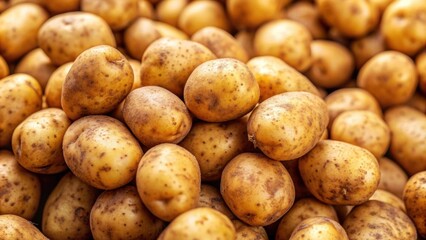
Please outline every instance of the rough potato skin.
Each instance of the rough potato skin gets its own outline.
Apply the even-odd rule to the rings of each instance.
[[[266,230],[261,226],[251,226],[239,220],[233,218],[232,222],[235,228],[236,232],[236,236],[235,240],[268,240],[268,236]]]
[[[405,204],[407,211],[408,216],[412,219],[416,227],[418,232],[422,237],[426,237],[426,228],[425,224],[426,218],[426,171],[422,171],[410,177],[410,178],[405,186],[403,194],[403,200]]]
[[[0,235],[3,239],[12,240],[30,239],[35,240],[48,240],[48,238],[42,234],[38,228],[34,226],[31,222],[23,218],[16,215],[10,214],[2,214],[0,217]]]
[[[51,75],[46,85],[45,92],[46,102],[49,107],[62,108],[61,103],[62,87],[66,77],[73,63],[71,61],[70,63],[66,63],[57,68]]]
[[[295,228],[289,239],[290,240],[318,239],[319,240],[349,240],[348,236],[342,226],[335,220],[326,217],[320,216],[309,218],[299,223]]]
[[[378,188],[388,191],[392,193],[402,199],[402,194],[405,186],[408,179],[407,173],[397,164],[392,160],[388,158],[384,157],[380,159],[379,164],[381,175],[381,179]]]
[[[199,200],[198,207],[209,207],[214,209],[220,212],[226,216],[230,219],[235,219],[235,217],[226,204],[223,199],[221,195],[219,190],[215,187],[210,185],[204,184],[202,184],[201,187],[200,192],[200,196]]]

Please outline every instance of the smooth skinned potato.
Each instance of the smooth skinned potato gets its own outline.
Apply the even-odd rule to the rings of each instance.
[[[176,27],[177,26],[179,17],[182,11],[188,3],[188,0],[162,0],[156,7],[156,13],[158,20]]]
[[[372,196],[371,196],[369,200],[375,200],[387,203],[405,212],[406,212],[406,209],[403,200],[399,197],[385,190],[379,189],[378,188]]]
[[[350,44],[350,48],[355,60],[356,65],[359,70],[366,62],[377,54],[386,50],[385,43],[382,34],[378,31],[377,31],[364,37],[355,40]]]
[[[241,45],[244,48],[250,59],[254,57],[255,56],[253,43],[254,35],[254,31],[241,30],[235,34],[235,38]]]
[[[318,216],[319,217],[314,217],[306,219],[299,223],[295,228],[292,234],[289,239],[292,240],[315,239],[322,240],[349,240],[348,236],[342,226],[335,220],[330,219],[326,217]]]
[[[48,240],[48,238],[41,233],[40,230],[29,221],[23,218],[16,215],[10,214],[2,214],[0,217],[0,236],[5,239],[15,240],[21,239],[44,240]]]
[[[188,40],[189,38],[187,34],[176,27],[173,26],[169,24],[158,21],[154,21],[155,26],[157,30],[163,38],[164,37],[178,39],[184,40]]]
[[[62,108],[61,103],[62,88],[66,77],[73,63],[71,61],[70,63],[66,63],[57,68],[50,76],[48,81],[46,85],[45,92],[46,102],[49,107]]]
[[[314,39],[323,39],[327,37],[326,29],[324,25],[321,21],[320,15],[317,7],[313,3],[305,1],[299,2],[301,1],[297,1],[292,4],[288,6],[285,13],[288,19],[298,22],[305,26],[309,30],[311,34]]]
[[[392,193],[402,199],[402,193],[408,179],[407,173],[397,164],[392,160],[388,158],[384,157],[380,159],[379,164],[381,174],[380,182],[378,188],[388,191]]]
[[[234,219],[235,217],[226,204],[223,199],[219,190],[215,187],[210,185],[204,184],[202,184],[201,187],[200,192],[200,196],[199,200],[198,207],[207,207],[212,208],[220,212],[226,216],[230,219]]]
[[[410,177],[410,178],[405,186],[403,194],[403,198],[407,211],[408,216],[412,219],[416,227],[418,232],[422,237],[426,237],[426,228],[425,224],[426,218],[426,171],[422,171]]]
[[[268,236],[266,230],[261,226],[252,226],[248,225],[241,221],[236,219],[235,218],[232,222],[235,228],[236,232],[236,236],[235,240],[250,240],[254,239],[259,240],[268,240]]]
[[[141,59],[145,51],[151,43],[160,38],[161,38],[161,35],[153,21],[149,19],[145,18],[139,18],[134,21],[130,25],[124,32],[124,42],[126,49],[133,58],[137,59]]]

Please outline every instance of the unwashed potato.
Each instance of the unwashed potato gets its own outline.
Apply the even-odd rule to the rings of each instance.
[[[95,201],[98,195],[98,190],[85,183],[71,173],[68,173],[63,176],[49,196],[44,206],[42,220],[42,232],[51,239],[63,240],[70,239],[82,239],[80,240],[91,239],[92,234],[90,230],[89,221],[90,212]]]
[[[62,90],[63,84],[68,73],[73,63],[69,62],[62,65],[55,70],[50,76],[48,81],[46,85],[45,92],[46,102],[49,107],[62,108],[61,101]]]
[[[410,177],[404,189],[403,195],[403,199],[406,207],[408,216],[412,219],[416,227],[418,232],[422,237],[426,237],[426,228],[425,224],[426,218],[426,171],[422,171]]]
[[[384,157],[380,159],[379,164],[381,174],[379,175],[381,176],[378,188],[385,190],[397,196],[402,199],[402,194],[407,181],[408,177],[404,170],[397,164],[392,160],[388,158]]]
[[[49,1],[44,0],[43,2],[43,6],[45,6],[48,10],[50,13],[57,14],[67,12],[76,11],[79,9],[81,0],[47,0]]]
[[[39,206],[41,191],[41,185],[38,177],[34,174],[29,172],[20,166],[17,161],[16,161],[12,152],[5,150],[0,150],[0,187],[1,191],[0,198],[0,216],[4,214],[14,214],[29,220],[33,218]],[[1,233],[0,236],[5,237]]]
[[[48,240],[48,238],[41,233],[40,230],[29,221],[23,218],[16,215],[10,214],[2,214],[0,217],[0,235],[3,239],[14,240],[24,239],[41,240]]]
[[[327,37],[326,29],[324,25],[321,21],[319,12],[317,7],[313,3],[305,1],[297,1],[287,7],[286,12],[285,12],[288,19],[298,22],[305,26],[309,30],[311,34],[314,39],[323,39]]]
[[[219,190],[215,187],[210,185],[204,184],[201,185],[200,196],[198,206],[199,207],[207,207],[212,208],[220,212],[226,216],[230,219],[235,219],[235,217],[226,204],[223,199]]]
[[[378,31],[371,34],[355,40],[350,44],[350,48],[354,57],[357,68],[359,69],[370,59],[379,53],[385,51],[386,49],[385,43],[382,34]]]
[[[419,86],[422,92],[425,93],[426,93],[426,51],[421,52],[416,58],[416,67],[419,78]],[[0,68],[1,69],[1,66]],[[0,71],[1,73],[1,70]]]
[[[406,212],[406,208],[404,204],[404,201],[399,197],[385,190],[379,189],[378,188],[372,196],[371,196],[369,200],[375,200],[387,203],[405,212]]]
[[[9,75],[10,71],[9,72],[9,67],[7,63],[4,58],[0,55],[0,79],[1,79]]]
[[[100,189],[113,189],[127,184],[135,177],[138,164],[143,154],[142,150],[138,142],[124,124],[108,116],[96,115],[92,115],[80,119],[72,123],[65,133],[63,141],[63,149],[65,162],[73,173],[82,180],[90,185]]]
[[[188,3],[188,0],[162,0],[156,7],[156,15],[158,19],[162,22],[169,24],[176,27],[177,26],[179,17],[181,13]]]
[[[223,171],[220,186],[220,190],[223,198],[231,210],[239,219],[248,224],[254,226],[266,226],[280,219],[290,208],[293,204],[295,197],[295,192],[293,183],[289,174],[282,164],[261,154],[255,153],[243,153],[238,155],[228,163]]]
[[[116,45],[114,36],[108,24],[101,18],[91,13],[79,12],[69,12],[54,16],[43,24],[38,33],[38,41],[39,45],[55,65],[61,65],[65,63],[73,61],[84,51],[92,47],[103,44],[115,47]]]
[[[335,220],[321,216],[317,216],[319,217],[314,217],[306,219],[299,223],[295,228],[289,239],[292,240],[317,239],[315,240],[349,240],[348,236],[342,226]]]
[[[139,195],[147,208],[157,217],[165,221],[171,221],[181,214],[197,207],[200,195],[201,178],[198,164],[194,156],[188,151],[177,145],[168,143],[164,143],[151,148],[144,155],[139,164],[136,177],[136,184]]]
[[[266,230],[261,226],[251,226],[244,223],[239,220],[235,219],[232,222],[234,226],[236,231],[236,235],[235,240],[254,240],[252,239],[259,240],[268,240],[268,236]]]
[[[0,103],[0,147],[10,146],[14,129],[26,118],[33,113],[41,109],[42,107],[42,90],[38,81],[29,75],[25,74],[13,74],[0,80]]]
[[[394,160],[400,164],[410,175],[412,175],[418,172],[426,170],[426,155],[424,154],[426,150],[426,116],[421,112],[409,107],[403,106],[390,108],[385,114],[385,119],[392,133],[391,138],[390,152]]]
[[[406,240],[416,240],[417,236],[416,229],[413,223],[407,215],[401,210],[387,203],[374,200],[370,200],[356,207],[351,211],[342,224],[348,235],[349,239],[354,240],[374,240],[378,239],[397,240],[403,239]]]
[[[149,19],[140,17],[133,21],[130,25],[124,32],[124,42],[126,49],[133,58],[137,59],[141,59],[145,51],[150,44],[161,37],[160,33],[156,27],[153,21]]]
[[[48,18],[48,13],[39,5],[31,3],[23,3],[11,7],[1,13],[0,18],[0,55],[9,62],[14,61],[21,57],[31,50],[37,47],[37,35],[42,25]]]
[[[380,179],[380,171],[378,161],[369,151],[357,146],[348,143],[332,140],[322,140],[308,153],[299,159],[299,169],[304,182],[309,190],[316,198],[325,203],[335,205],[353,205],[360,204],[368,200],[376,190]]]
[[[251,114],[247,126],[249,140],[266,155],[271,158],[279,161],[295,159],[304,155],[313,148],[319,140],[327,126],[328,120],[327,107],[323,100],[317,96],[307,92],[286,92],[271,97],[259,104]]]
[[[136,187],[132,186],[126,186],[118,189],[105,191],[97,198],[90,212],[90,228],[94,239],[97,240],[128,239],[136,239],[155,240],[160,234],[164,227],[164,223],[150,213],[148,209],[143,204],[138,194]]]

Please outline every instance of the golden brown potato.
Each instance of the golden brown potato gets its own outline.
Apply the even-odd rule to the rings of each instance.
[[[298,22],[305,26],[309,30],[311,34],[314,39],[323,39],[327,37],[327,33],[325,27],[321,21],[319,12],[317,7],[313,3],[304,1],[295,2],[288,7],[285,12],[288,19]]]
[[[48,240],[48,238],[41,233],[40,230],[29,221],[23,218],[16,215],[10,214],[2,214],[0,217],[0,235],[4,239],[17,239],[15,240],[21,239],[44,240]]]
[[[425,93],[426,93],[426,51],[421,52],[416,58],[416,67],[419,78],[419,86],[422,92]],[[1,73],[1,69],[0,71]]]
[[[39,45],[55,65],[61,65],[65,63],[73,61],[84,51],[92,47],[103,44],[115,47],[116,45],[114,36],[108,24],[101,18],[91,13],[79,12],[69,12],[54,16],[43,24],[38,33],[38,41]]]
[[[154,7],[153,7],[151,2],[147,0],[138,0],[138,6],[139,12],[138,16],[141,17],[152,19],[155,19],[155,14]]]
[[[48,10],[50,12],[54,14],[57,14],[67,12],[76,11],[79,9],[81,0],[42,0],[43,2],[43,6],[45,6]]]
[[[177,26],[179,17],[181,13],[188,3],[188,0],[162,0],[156,7],[156,15],[158,19],[162,22],[169,24],[176,27]]]
[[[0,54],[0,79],[1,79],[9,75],[10,71],[9,72],[9,67],[8,65],[2,56]]]
[[[104,240],[115,239],[136,239],[155,240],[160,234],[164,227],[164,223],[153,215],[143,204],[138,194],[136,187],[132,186],[126,186],[124,187],[113,190],[104,191],[96,200],[90,212],[90,228],[94,239]]]
[[[157,217],[165,221],[171,221],[181,214],[197,207],[199,202],[201,181],[199,166],[194,156],[189,152],[183,148],[174,144],[164,143],[150,148],[142,158],[138,167],[136,178],[136,184],[140,197],[147,208]]]
[[[370,59],[379,53],[385,51],[386,49],[385,43],[382,34],[378,31],[361,38],[355,40],[350,44],[350,48],[354,57],[357,68],[359,69]]]
[[[420,93],[416,92],[415,92],[411,99],[406,102],[405,105],[413,108],[421,112],[426,113],[426,96]]]
[[[376,190],[380,179],[380,171],[377,159],[368,151],[362,148],[348,143],[331,140],[322,140],[308,153],[299,159],[299,167],[302,178],[307,187],[314,196],[321,201],[328,204],[339,205],[353,205],[360,204],[368,200]]]
[[[255,153],[243,153],[238,155],[228,163],[223,171],[220,186],[221,193],[225,201],[231,210],[239,219],[248,224],[254,226],[266,226],[280,219],[290,208],[293,204],[295,197],[295,192],[293,183],[289,174],[282,164],[261,154]]]
[[[17,60],[31,50],[37,47],[37,35],[42,25],[48,18],[48,13],[39,5],[31,3],[22,3],[15,6],[13,6],[4,11],[0,16],[0,55],[9,62]]]
[[[253,42],[255,32],[253,31],[248,31],[242,30],[235,34],[235,38],[245,50],[248,55],[249,59],[253,58],[255,56]]]
[[[296,195],[295,199],[298,200],[302,198],[311,197],[312,197],[312,195],[309,191],[305,185],[301,176],[300,173],[298,165],[298,159],[293,160],[283,161],[282,163],[286,169],[289,173],[292,179],[292,181],[295,187],[295,191]]]
[[[157,30],[160,33],[161,37],[173,38],[175,39],[188,40],[189,38],[187,34],[180,30],[178,28],[168,24],[162,22],[156,21],[154,23]]]
[[[124,42],[127,50],[132,57],[136,59],[141,59],[145,51],[150,44],[161,37],[161,35],[157,29],[153,21],[149,19],[143,18],[138,18],[125,30],[124,35]]]
[[[327,107],[324,101],[317,96],[306,92],[287,92],[273,96],[259,104],[251,114],[249,120],[247,128],[249,140],[265,154],[272,159],[281,161],[295,159],[302,156],[312,149],[319,140],[327,126],[328,122]]]
[[[422,171],[410,177],[410,178],[405,186],[403,194],[403,198],[407,211],[408,216],[412,219],[416,227],[418,232],[422,237],[426,237],[426,228],[425,224],[426,218],[426,171]]]
[[[327,240],[349,240],[348,236],[342,226],[335,220],[321,216],[316,217],[312,217],[304,220],[299,223],[295,228],[289,239],[290,240],[302,240],[306,239]]]
[[[62,65],[55,70],[50,76],[48,81],[46,85],[45,92],[46,102],[49,107],[62,108],[61,102],[62,88],[63,84],[68,73],[73,63],[69,62]]]
[[[198,207],[207,207],[212,208],[220,212],[226,216],[230,219],[235,219],[235,217],[224,201],[219,190],[215,187],[206,184],[202,184],[201,187],[200,192],[200,196],[198,204]]]
[[[379,164],[381,176],[378,188],[385,190],[395,195],[400,198],[402,198],[402,193],[408,179],[408,177],[404,170],[397,164],[392,160],[388,158],[384,157],[380,159]]]
[[[130,59],[128,60],[132,68],[134,76],[134,80],[133,83],[131,90],[133,90],[142,86],[140,75],[141,62],[138,60],[132,59]]]
[[[369,0],[370,3],[378,8],[381,14],[382,14],[385,9],[386,9],[388,5],[392,3],[392,2],[396,0]]]
[[[236,232],[236,236],[235,240],[254,240],[252,239],[259,240],[268,240],[268,236],[266,230],[261,226],[251,226],[239,220],[235,219],[232,222],[235,228]]]
[[[369,200],[375,200],[387,203],[405,212],[406,212],[406,209],[403,200],[399,197],[385,190],[379,189],[378,188],[370,198]]]

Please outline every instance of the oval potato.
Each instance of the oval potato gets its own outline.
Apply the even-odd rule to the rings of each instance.
[[[348,236],[342,226],[335,220],[330,219],[326,217],[319,216],[317,217],[312,217],[304,220],[297,225],[289,239],[290,240],[316,239],[321,240],[349,240]]]
[[[2,214],[0,217],[0,236],[5,239],[21,239],[44,240],[48,240],[48,238],[41,233],[40,230],[29,221],[23,218],[16,215],[10,214]]]

